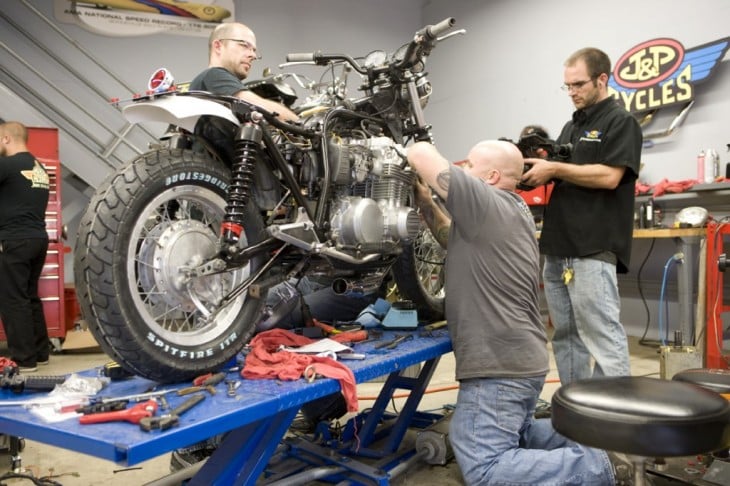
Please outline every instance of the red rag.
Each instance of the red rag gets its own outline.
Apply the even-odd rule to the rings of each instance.
[[[0,357],[0,373],[6,367],[8,366],[12,367],[17,366],[16,363],[12,360],[6,357]]]
[[[654,197],[658,197],[666,193],[679,193],[688,190],[698,182],[694,180],[670,181],[665,178],[653,186],[652,195]]]
[[[258,334],[248,343],[251,349],[245,360],[241,375],[247,379],[269,379],[276,378],[289,381],[297,380],[302,377],[306,368],[311,365],[314,371],[319,375],[339,380],[349,413],[358,410],[356,383],[353,373],[348,367],[330,358],[306,355],[288,351],[280,350],[280,346],[300,346],[312,343],[314,340],[283,329],[272,329]]]

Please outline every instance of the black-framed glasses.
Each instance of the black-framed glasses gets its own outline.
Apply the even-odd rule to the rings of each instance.
[[[221,41],[230,41],[235,43],[241,46],[244,50],[248,50],[254,53],[256,59],[261,59],[262,57],[258,52],[256,47],[249,42],[243,39],[225,38],[221,39]]]
[[[596,78],[591,78],[587,80],[570,83],[564,83],[561,87],[561,89],[568,92],[572,91],[576,91],[578,90],[588,83],[594,80]]]

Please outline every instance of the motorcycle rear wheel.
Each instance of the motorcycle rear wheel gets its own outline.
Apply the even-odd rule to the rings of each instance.
[[[74,272],[78,299],[84,319],[102,349],[121,365],[135,374],[159,382],[180,382],[221,367],[231,360],[245,344],[255,330],[255,321],[265,297],[256,299],[245,292],[227,305],[213,318],[205,319],[215,311],[222,298],[263,264],[262,258],[255,258],[234,271],[190,278],[184,270],[196,267],[216,255],[220,224],[224,214],[226,190],[231,174],[222,163],[208,155],[180,149],[160,149],[143,154],[119,170],[97,189],[80,223],[75,252]],[[261,215],[249,207],[244,214],[244,232],[241,237],[243,247],[261,241],[265,235]]]

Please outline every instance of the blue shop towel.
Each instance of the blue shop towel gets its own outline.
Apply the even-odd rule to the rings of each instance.
[[[369,305],[364,309],[363,309],[355,320],[359,324],[364,328],[373,328],[381,325],[382,320],[390,309],[390,304],[386,299],[378,298],[374,303]]]

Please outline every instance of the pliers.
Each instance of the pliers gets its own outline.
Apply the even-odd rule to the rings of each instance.
[[[90,424],[106,422],[125,421],[137,424],[144,418],[154,416],[158,409],[158,403],[153,399],[140,403],[130,408],[122,410],[82,415],[79,419],[79,424]]]
[[[376,344],[373,348],[378,349],[384,348],[387,349],[394,349],[402,342],[413,339],[413,334],[407,334],[405,335],[398,335],[392,340]]]

